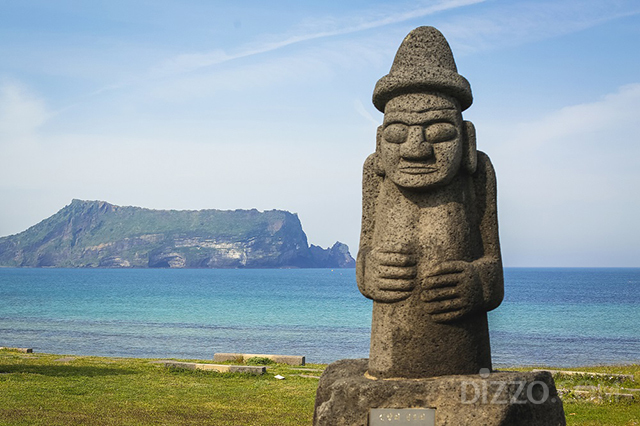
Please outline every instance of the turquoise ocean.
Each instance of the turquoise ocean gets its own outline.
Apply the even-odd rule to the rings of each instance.
[[[308,362],[328,363],[343,358],[368,357],[371,311],[371,302],[360,295],[356,287],[354,270],[307,269],[235,270],[186,269],[24,269],[0,268],[0,346],[30,347],[39,352],[64,354],[130,357],[211,359],[215,352],[267,353],[305,355]],[[640,269],[612,268],[505,268],[505,300],[499,308],[489,314],[494,365],[547,365],[568,366],[640,362]]]

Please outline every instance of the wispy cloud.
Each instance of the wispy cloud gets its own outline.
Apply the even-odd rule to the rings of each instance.
[[[538,40],[546,39],[587,29],[620,18],[640,14],[640,6],[636,1],[625,0],[613,1],[591,0],[578,1],[568,0],[539,1],[516,2],[512,4],[488,7],[478,13],[457,15],[438,24],[439,29],[445,33],[457,54],[467,54],[507,46],[514,46]]]
[[[438,25],[461,53],[486,49],[498,46],[513,45],[579,31],[619,18],[640,14],[640,7],[634,1],[622,0],[613,2],[597,0],[575,1],[528,1],[507,5],[496,5],[475,13],[459,15],[452,19],[443,20]],[[242,58],[266,53],[303,42],[356,33],[372,29],[401,23],[446,11],[486,2],[486,0],[444,0],[434,4],[396,13],[373,11],[360,12],[369,18],[351,17],[339,20],[333,19],[317,20],[301,27],[297,33],[268,36],[269,42],[251,43],[229,52],[219,49],[207,52],[186,53],[175,56],[159,66],[154,72],[159,75],[180,74]]]
[[[607,247],[616,246],[620,257],[614,264],[633,263],[632,257],[638,255],[637,238],[640,228],[636,217],[640,202],[634,191],[640,186],[640,176],[636,171],[640,148],[637,139],[640,129],[637,113],[640,108],[640,83],[624,86],[596,101],[568,106],[550,113],[540,120],[509,126],[503,125],[502,132],[493,134],[491,138],[500,140],[499,148],[490,152],[498,173],[502,232],[506,237],[504,243],[505,251],[513,256],[509,261],[522,264],[527,262],[526,258],[539,258],[543,264],[553,265],[577,248],[586,256],[608,256]],[[517,247],[523,252],[519,255],[509,249]],[[585,260],[573,259],[574,264],[584,264]]]
[[[371,114],[365,107],[360,99],[356,99],[353,104],[355,109],[358,114],[364,118],[374,126],[376,127],[380,125],[380,119],[376,120]]]
[[[640,82],[620,87],[616,92],[607,94],[597,101],[564,107],[535,122],[519,124],[514,131],[521,136],[520,141],[516,146],[509,144],[519,151],[547,151],[552,148],[556,155],[579,156],[587,150],[596,150],[602,153],[592,158],[599,160],[608,155],[640,151],[634,137],[640,132],[640,124],[637,119],[640,108]],[[582,166],[578,162],[572,166]],[[635,158],[624,155],[627,159]]]
[[[541,1],[527,1],[504,5],[488,3],[470,13],[464,12],[448,15],[433,17],[432,23],[445,33],[458,56],[479,51],[526,43],[582,30],[622,17],[640,13],[640,6],[628,0],[612,2],[596,0],[578,2],[567,0]],[[143,75],[98,89],[88,96],[94,96],[131,86],[151,84],[160,80],[170,89],[174,84],[192,86],[186,79],[216,81],[209,68],[239,59],[273,52],[295,44],[362,32],[372,29],[398,24],[442,12],[487,2],[484,0],[443,0],[434,4],[400,12],[390,8],[360,11],[357,15],[338,18],[317,19],[299,23],[295,28],[280,34],[262,34],[259,40],[225,50],[217,49],[210,51],[179,54],[160,63]],[[371,48],[366,39],[360,39],[360,49],[350,45],[351,50],[356,53],[350,60],[366,54]],[[331,56],[330,52],[318,52],[318,57],[314,61],[322,61],[322,57]],[[341,40],[340,45],[353,44],[353,40]],[[285,62],[297,62],[292,58],[277,58]],[[212,73],[224,76],[225,71],[217,70]],[[165,89],[160,87],[152,91],[161,93]],[[302,53],[304,60],[309,60],[309,54]],[[331,49],[341,49],[333,43]],[[198,70],[203,74],[196,76]],[[270,55],[269,60],[275,57]]]
[[[159,73],[164,74],[183,73],[241,58],[269,52],[302,42],[330,37],[355,33],[371,29],[399,23],[448,10],[480,3],[487,0],[445,0],[432,5],[394,14],[380,18],[375,18],[367,21],[355,23],[351,22],[345,26],[328,30],[320,30],[292,35],[285,35],[281,39],[262,44],[255,44],[241,48],[233,53],[228,53],[222,50],[216,50],[209,52],[185,54],[179,55],[169,60],[158,69]]]
[[[12,142],[27,136],[31,136],[51,115],[46,106],[43,100],[32,93],[25,87],[19,83],[14,81],[5,81],[0,83],[0,135],[4,135],[0,140],[7,142]]]

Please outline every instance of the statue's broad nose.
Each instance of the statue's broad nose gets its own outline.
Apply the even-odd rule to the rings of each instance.
[[[424,130],[422,126],[413,126],[409,128],[409,132],[406,141],[401,146],[401,154],[403,158],[414,160],[425,159],[430,158],[433,154],[433,148],[431,143],[426,140]]]

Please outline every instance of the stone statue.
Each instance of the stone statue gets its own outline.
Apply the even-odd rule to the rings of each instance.
[[[464,121],[460,113],[472,104],[471,88],[466,79],[458,74],[450,47],[441,33],[433,27],[419,27],[410,33],[401,44],[389,73],[377,82],[372,102],[384,115],[383,124],[378,128],[376,150],[365,162],[363,178],[363,215],[360,248],[357,261],[357,280],[361,293],[374,301],[370,355],[368,373],[373,378],[419,378],[455,374],[476,374],[483,368],[492,369],[486,312],[497,307],[503,299],[503,280],[496,210],[496,179],[490,160],[484,153],[476,151],[475,131],[472,122]]]
[[[358,286],[363,295],[373,300],[370,359],[342,359],[327,366],[318,383],[313,426],[369,426],[386,424],[520,426],[565,426],[564,410],[552,377],[548,372],[492,372],[487,312],[497,307],[503,300],[503,276],[498,234],[495,173],[488,157],[477,150],[474,126],[462,118],[462,112],[472,104],[471,86],[457,71],[450,47],[441,33],[433,27],[418,27],[406,37],[399,48],[389,74],[379,80],[373,93],[373,103],[384,115],[383,124],[378,128],[376,151],[365,160],[363,178],[363,214],[360,247],[356,268]]]

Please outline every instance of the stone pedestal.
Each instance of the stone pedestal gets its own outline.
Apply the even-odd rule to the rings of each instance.
[[[336,361],[326,369],[319,382],[314,415],[314,426],[369,426],[369,412],[371,408],[435,408],[435,426],[448,426],[479,425],[486,426],[558,426],[566,424],[562,404],[551,376],[548,372],[496,372],[484,374],[445,376],[423,379],[376,380],[366,377],[368,359],[346,360]]]

